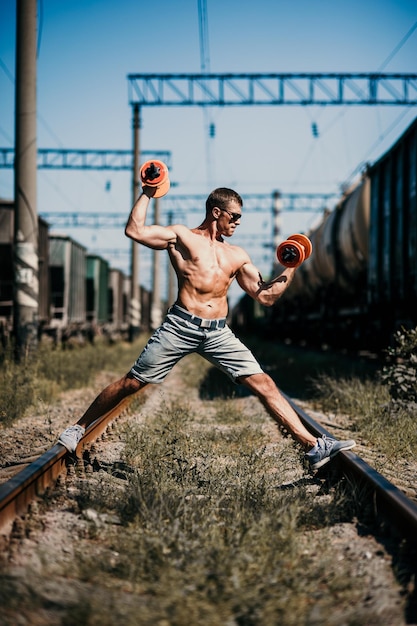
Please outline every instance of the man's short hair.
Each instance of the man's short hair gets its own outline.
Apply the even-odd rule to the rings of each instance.
[[[217,207],[221,209],[226,209],[230,202],[235,201],[241,208],[243,204],[243,201],[240,195],[235,191],[231,189],[225,187],[221,187],[212,191],[209,195],[206,201],[206,216],[209,215],[214,207]]]

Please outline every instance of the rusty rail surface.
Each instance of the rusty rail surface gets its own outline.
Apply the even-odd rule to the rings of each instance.
[[[11,529],[13,521],[16,517],[25,513],[31,501],[56,480],[60,473],[66,470],[66,462],[67,450],[60,444],[55,444],[53,447],[4,484],[0,485],[0,532],[7,533]],[[417,537],[417,505],[406,497],[402,492],[359,457],[351,451],[346,451],[338,454],[338,459],[342,470],[345,475],[353,475],[356,481],[360,481],[372,490],[377,514],[383,515],[408,538],[415,542]],[[94,422],[87,430],[77,449],[77,453],[87,443],[94,441],[105,431],[110,421],[116,417],[125,409],[129,401],[124,401],[114,409]],[[286,396],[287,399],[307,428],[317,436],[324,434],[331,437],[331,434]]]
[[[25,513],[31,501],[37,496],[42,494],[48,486],[55,482],[59,475],[66,470],[67,451],[63,445],[57,443],[33,462],[0,486],[0,532],[7,534],[11,529],[14,519]],[[102,416],[87,428],[83,438],[77,448],[77,452],[83,449],[86,444],[96,440],[106,429],[109,423],[121,413],[129,403],[129,399],[123,401],[111,411]]]
[[[399,489],[391,483],[352,451],[344,451],[337,455],[345,475],[351,476],[357,481],[367,486],[373,493],[373,501],[375,514],[389,519],[390,523],[415,544],[417,540],[417,505],[411,500]],[[323,435],[332,436],[324,427],[320,425],[288,397],[286,398],[307,428],[317,436]]]

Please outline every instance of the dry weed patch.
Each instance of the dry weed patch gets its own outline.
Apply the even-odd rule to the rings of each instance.
[[[0,602],[4,605],[3,620],[9,626],[19,609],[27,623],[102,626],[118,623],[128,626],[298,626],[302,624],[380,624],[388,616],[379,603],[386,589],[379,596],[375,579],[380,556],[363,556],[355,523],[357,516],[363,521],[366,497],[344,481],[332,487],[316,483],[302,471],[301,450],[290,439],[281,437],[257,400],[240,397],[236,386],[222,382],[200,358],[189,357],[179,373],[189,394],[181,396],[182,386],[178,384],[178,398],[159,403],[150,416],[145,410],[136,424],[133,418],[120,431],[121,457],[104,471],[78,476],[62,500],[70,520],[66,539],[53,547],[50,554],[64,556],[60,561],[45,553],[39,556],[36,570],[21,583],[20,574],[3,571],[0,575]],[[392,599],[396,592],[391,578],[386,584]],[[196,384],[201,394],[197,403],[192,391]],[[350,540],[346,546],[346,526],[350,529]],[[355,395],[366,395],[361,386]],[[400,624],[396,618],[384,622]],[[342,390],[340,397],[350,396]]]
[[[355,509],[342,489],[328,495],[327,503],[317,502],[313,493],[300,481],[288,486],[288,470],[299,464],[299,451],[287,440],[278,440],[273,446],[260,427],[247,422],[251,418],[242,411],[228,423],[210,432],[202,420],[200,429],[198,418],[187,403],[177,401],[166,405],[143,426],[130,426],[125,432],[124,462],[128,468],[122,488],[111,488],[112,477],[107,488],[102,488],[102,504],[97,499],[97,489],[90,501],[85,492],[80,506],[101,510],[108,506],[124,526],[101,530],[100,539],[107,546],[89,562],[84,548],[77,552],[78,576],[90,584],[127,590],[136,598],[129,612],[125,605],[124,624],[134,624],[135,616],[140,609],[140,624],[170,624],[181,626],[192,624],[293,624],[308,623],[310,613],[323,618],[328,607],[349,614],[351,602],[362,595],[363,583],[350,574],[351,562],[334,562],[331,546],[321,541],[323,528],[352,518]],[[104,609],[91,600],[94,608],[95,623],[107,623]],[[97,538],[97,528],[93,526],[89,540]]]
[[[392,461],[404,459],[409,461],[416,459],[417,451],[416,411],[413,405],[396,404],[391,402],[388,386],[376,381],[367,380],[363,381],[357,378],[341,379],[334,379],[327,375],[323,375],[315,380],[315,387],[317,396],[316,403],[325,411],[332,411],[345,414],[350,417],[352,428],[360,434],[363,440],[374,446]]]
[[[27,358],[19,364],[15,363],[11,349],[6,349],[0,352],[0,425],[8,426],[27,412],[29,408],[45,402],[51,402],[64,390],[84,387],[89,384],[97,373],[110,368],[121,375],[130,367],[147,338],[142,337],[133,344],[123,342],[111,344],[104,340],[97,340],[93,345],[87,344],[69,349],[54,347],[49,344],[40,344],[37,353]]]

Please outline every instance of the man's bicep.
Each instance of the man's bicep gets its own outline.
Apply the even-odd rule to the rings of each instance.
[[[178,237],[172,228],[158,225],[151,225],[143,227],[134,239],[144,245],[154,249],[166,249],[170,243],[174,243]]]
[[[251,262],[247,262],[242,265],[237,274],[236,278],[238,283],[243,290],[247,293],[253,297],[255,297],[259,291],[260,288],[263,283],[262,277],[259,271]]]

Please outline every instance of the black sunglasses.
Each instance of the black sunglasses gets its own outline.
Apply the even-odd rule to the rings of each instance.
[[[222,208],[220,210],[227,212],[231,219],[231,221],[235,222],[241,219],[242,215],[241,213],[231,212],[228,209]]]

